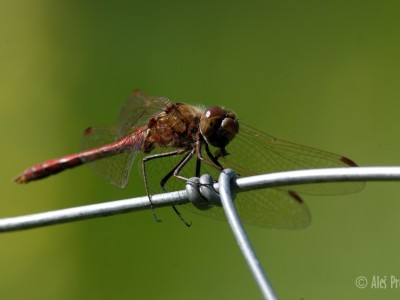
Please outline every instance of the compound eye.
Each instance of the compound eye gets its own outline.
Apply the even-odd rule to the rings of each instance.
[[[236,118],[235,114],[217,106],[213,106],[205,110],[200,120],[200,131],[206,141],[215,147],[225,147],[234,137],[238,133],[239,125]]]
[[[225,112],[221,107],[215,106],[206,109],[201,118],[200,124],[202,132],[206,132],[210,131],[216,127],[219,127],[221,123],[225,116]]]

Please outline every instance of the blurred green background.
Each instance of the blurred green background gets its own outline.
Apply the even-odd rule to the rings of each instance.
[[[91,125],[113,124],[117,111],[132,89],[140,88],[152,95],[166,96],[176,101],[208,105],[223,105],[235,111],[244,122],[281,138],[346,155],[362,165],[399,165],[400,57],[400,3],[396,1],[229,1],[116,1],[111,4],[104,1],[0,1],[0,56],[1,146],[0,217],[7,217],[144,195],[143,185],[134,172],[126,190],[118,190],[82,167],[26,186],[15,185],[10,180],[31,164],[77,151],[82,130]],[[148,211],[0,235],[0,299],[11,299],[259,299],[260,295],[226,223],[187,213],[194,225],[188,230],[168,207],[157,211],[163,222],[157,225]],[[269,230],[248,226],[248,233],[278,295],[283,299],[398,299],[399,289],[390,286],[390,276],[400,278],[399,229],[400,187],[398,183],[370,183],[361,193],[343,196],[321,197],[304,196],[313,216],[312,226],[304,230]],[[387,278],[387,289],[356,288],[355,281],[358,276]]]

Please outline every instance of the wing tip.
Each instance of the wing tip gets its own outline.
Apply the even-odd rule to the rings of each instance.
[[[83,135],[85,136],[90,135],[93,131],[93,127],[89,127],[87,128],[83,131]]]
[[[288,192],[291,197],[299,203],[302,204],[304,204],[304,202],[302,198],[295,192],[293,190],[289,190]]]
[[[355,162],[348,158],[343,156],[344,157],[341,157],[340,161],[346,164],[351,167],[358,167],[358,166]]]

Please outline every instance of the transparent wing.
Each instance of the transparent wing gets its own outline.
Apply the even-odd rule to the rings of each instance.
[[[81,150],[95,149],[115,142],[136,131],[141,125],[146,125],[152,117],[163,111],[170,102],[168,99],[159,97],[150,97],[140,90],[135,90],[122,106],[118,115],[118,125],[115,127],[94,127],[86,130],[81,141]],[[120,188],[124,188],[128,181],[131,167],[137,153],[140,149],[141,143],[130,146],[130,151],[122,153],[112,156],[96,160],[88,163],[93,171],[114,185]]]
[[[121,108],[118,115],[117,120],[117,128],[119,137],[123,137],[140,125],[145,125],[149,122],[150,118],[156,115],[165,109],[171,102],[166,98],[160,97],[152,97],[147,95],[143,92],[139,90],[134,90],[131,95],[125,102]]]
[[[119,188],[124,188],[128,181],[132,163],[136,155],[140,148],[140,144],[131,147],[131,151],[99,159],[88,163],[89,167],[97,174]],[[96,127],[86,130],[81,140],[81,150],[96,149],[94,148],[101,147],[113,143],[119,139],[119,132],[115,128],[105,127]]]
[[[302,228],[309,225],[311,218],[308,208],[298,195],[291,191],[284,191],[276,189],[265,189],[238,194],[235,203],[236,208],[243,222],[263,227],[287,229],[294,228]],[[148,182],[151,194],[162,193],[160,183],[164,176],[167,174],[181,161],[185,154],[182,155],[151,160],[147,164]],[[226,220],[223,209],[219,207],[213,207],[207,210],[200,210],[191,204],[186,204],[181,206],[195,213],[209,217],[222,220]],[[168,191],[185,189],[185,181],[172,176],[165,185]],[[196,164],[196,155],[185,166],[180,174],[187,178],[195,176]],[[215,168],[202,162],[201,167],[201,174],[209,174],[217,181],[220,172]],[[190,217],[181,212],[184,218],[190,221]],[[152,154],[157,153],[165,149],[156,149]],[[169,148],[170,152],[175,149]]]
[[[223,166],[231,168],[238,172],[240,176],[247,176],[282,171],[314,168],[345,167],[356,166],[352,161],[342,156],[305,146],[277,139],[243,124],[239,133],[227,147],[227,151],[231,154],[220,160]],[[246,223],[269,228],[301,228],[307,226],[311,219],[308,208],[296,192],[324,195],[356,192],[364,188],[364,183],[351,182],[347,183],[314,184],[285,187],[278,189],[265,189],[238,194],[235,205],[242,219]],[[219,219],[225,219],[223,209],[216,207],[202,211],[191,205],[183,206],[196,213]],[[182,174],[187,177],[195,176],[195,157],[185,167]],[[216,181],[219,174],[218,170],[203,163],[201,174],[211,174]],[[176,178],[171,178],[167,186],[172,190],[179,188],[184,188],[184,181],[178,186]],[[202,157],[208,157],[204,152]]]
[[[231,154],[220,160],[224,167],[232,168],[242,176],[249,176],[253,175],[284,171],[317,168],[349,167],[357,165],[349,159],[342,156],[321,150],[277,139],[267,134],[245,125],[241,125],[239,133],[231,143],[227,147],[227,151]],[[342,182],[340,183],[330,183],[312,184],[291,186],[283,189],[292,189],[300,193],[323,195],[345,194],[359,191],[363,188],[365,184],[361,182]]]
[[[320,150],[280,140],[245,125],[241,125],[240,131],[236,138],[227,146],[227,151],[231,154],[219,160],[224,167],[229,167],[238,172],[240,176],[245,176],[290,170],[329,167],[346,167],[355,165],[352,161],[344,157]],[[356,192],[363,188],[364,183],[334,183],[330,184],[318,184],[295,186],[279,189],[266,189],[239,194],[235,202],[238,211],[243,220],[247,223],[270,228],[300,228],[306,226],[310,223],[310,215],[309,210],[295,191],[316,194],[332,194]],[[127,102],[121,111],[119,125],[117,132],[129,132],[132,126],[148,120],[153,115],[163,110],[168,101],[164,98],[150,98],[137,91]],[[160,182],[182,159],[185,154],[156,159],[146,162],[148,183],[152,195],[161,192]],[[190,205],[185,205],[190,209],[198,213],[216,218],[225,218],[221,209],[216,207],[209,210],[201,211]],[[180,175],[189,178],[196,175],[196,155],[185,166]],[[185,188],[185,181],[171,177],[166,184],[167,191]],[[216,180],[219,174],[218,170],[202,162],[201,174],[209,173]],[[151,155],[176,150],[172,148],[160,148],[154,150]],[[179,116],[172,115],[173,110],[167,115],[172,120],[179,121]],[[133,117],[131,113],[124,113],[135,110],[140,112]],[[135,108],[138,103],[143,103],[139,106],[146,109]],[[202,157],[208,157],[204,152]]]
[[[234,202],[234,204],[242,221],[247,224],[276,229],[294,229],[307,227],[311,222],[311,216],[308,208],[298,195],[291,191],[284,191],[272,188],[238,194]],[[221,220],[226,220],[225,213],[221,207],[213,207],[207,210],[201,210],[190,204],[186,204],[181,206],[197,214]]]

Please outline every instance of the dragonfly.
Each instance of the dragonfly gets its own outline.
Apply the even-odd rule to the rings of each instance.
[[[94,171],[119,188],[123,188],[127,185],[133,163],[139,154],[139,168],[155,219],[160,221],[154,212],[151,195],[155,193],[183,187],[189,178],[203,174],[211,174],[215,180],[224,168],[231,168],[243,176],[302,169],[340,167],[357,167],[356,163],[344,156],[282,140],[244,124],[239,121],[235,113],[220,106],[205,107],[173,102],[166,97],[152,97],[139,90],[134,90],[119,112],[117,125],[112,127],[88,127],[83,134],[80,152],[40,163],[27,169],[13,180],[17,183],[26,183],[44,178],[83,164],[88,164]],[[341,182],[339,183],[323,183],[264,189],[245,193],[238,196],[235,205],[241,218],[245,223],[268,228],[303,228],[311,223],[311,213],[299,194],[330,195],[351,193],[360,191],[365,184],[361,182]],[[217,206],[201,210],[190,204],[184,204],[187,208],[198,213],[219,219],[224,219],[223,209]],[[180,217],[180,213],[174,208]]]

